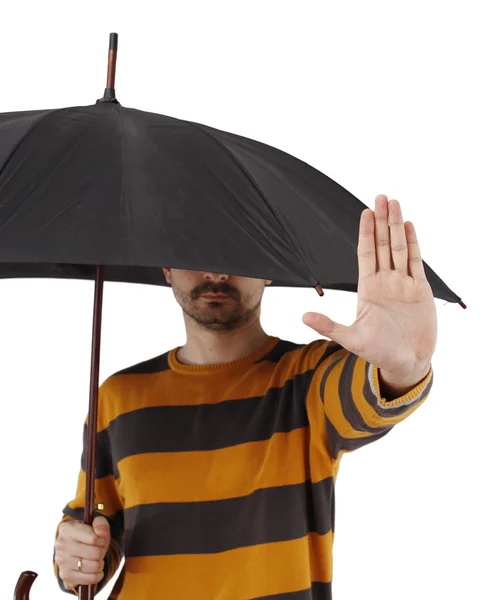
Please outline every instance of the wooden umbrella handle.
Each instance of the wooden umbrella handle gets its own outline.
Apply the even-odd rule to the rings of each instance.
[[[14,593],[14,600],[29,600],[29,595],[30,589],[33,583],[37,577],[37,573],[30,571],[25,571],[21,573],[21,574],[17,582]]]

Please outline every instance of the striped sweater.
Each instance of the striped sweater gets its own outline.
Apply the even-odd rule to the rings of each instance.
[[[319,339],[305,345],[270,337],[264,347],[250,356],[226,364],[184,365],[176,359],[176,348],[110,376],[99,388],[96,461],[95,502],[105,505],[93,515],[103,514],[110,523],[112,540],[105,561],[105,577],[96,587],[96,594],[114,576],[124,557],[124,563],[109,600],[330,600],[335,513],[335,482],[342,455],[381,438],[422,404],[431,390],[433,370],[413,389],[402,397],[387,402],[380,394],[378,368],[332,341]],[[86,473],[87,417],[84,426],[84,445],[75,497],[64,507],[62,520],[83,519]],[[62,590],[77,596],[77,591],[63,584],[54,560],[54,572]]]

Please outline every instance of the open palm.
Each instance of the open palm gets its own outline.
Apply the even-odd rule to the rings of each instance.
[[[318,313],[304,313],[303,322],[321,334],[337,342],[348,350],[387,372],[410,371],[430,362],[437,343],[437,313],[431,287],[426,277],[415,230],[411,222],[403,222],[400,204],[397,200],[388,201],[386,196],[378,195],[375,202],[375,212],[367,208],[361,214],[358,248],[357,252],[359,268],[357,318],[350,327],[336,323],[326,316]]]

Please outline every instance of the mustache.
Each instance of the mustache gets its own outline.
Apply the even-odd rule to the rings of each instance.
[[[194,298],[198,297],[205,294],[224,294],[230,297],[237,298],[238,294],[237,290],[234,289],[228,285],[223,283],[217,286],[207,284],[194,290],[193,293]]]

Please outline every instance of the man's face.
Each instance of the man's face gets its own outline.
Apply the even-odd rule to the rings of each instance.
[[[190,317],[203,327],[215,331],[239,329],[258,316],[262,297],[265,287],[271,280],[257,279],[210,272],[163,268],[167,282],[171,285],[175,297],[185,314]],[[213,298],[203,297],[207,294],[224,294],[225,298]]]

